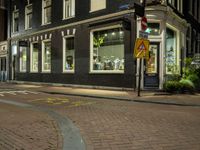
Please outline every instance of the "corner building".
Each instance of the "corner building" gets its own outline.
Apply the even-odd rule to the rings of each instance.
[[[8,19],[10,29],[7,34],[10,35],[9,46],[10,69],[9,74],[10,80],[38,82],[58,83],[84,85],[134,88],[137,86],[138,62],[133,56],[134,42],[139,35],[140,25],[140,18],[134,19],[134,9],[126,10],[119,10],[122,5],[130,4],[129,0],[125,0],[121,1],[117,0],[17,0],[13,1],[9,0]],[[143,61],[142,88],[154,88],[161,89],[164,81],[168,74],[172,72],[174,64],[180,69],[182,65],[182,60],[186,55],[186,41],[187,23],[182,12],[183,1],[179,0],[179,4],[177,8],[172,5],[172,1],[147,1],[146,14],[148,21],[148,26],[149,38],[151,42],[150,48],[151,54],[151,61],[147,62]],[[141,1],[131,1],[132,3]]]

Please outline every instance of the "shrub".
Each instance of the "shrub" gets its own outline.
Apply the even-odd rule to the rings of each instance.
[[[179,93],[180,92],[182,88],[182,84],[177,80],[178,81],[166,81],[164,84],[164,90],[168,92],[175,93]]]
[[[199,88],[199,81],[200,83],[199,79],[200,80],[198,76],[196,74],[192,74],[187,77],[187,79],[191,81],[197,89],[198,86]]]
[[[181,79],[180,81],[181,87],[181,91],[184,92],[188,92],[193,93],[195,89],[194,83],[190,80],[186,79]]]

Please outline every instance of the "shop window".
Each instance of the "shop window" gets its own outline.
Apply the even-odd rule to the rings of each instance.
[[[27,5],[25,9],[25,29],[28,29],[32,28],[32,5]]]
[[[19,11],[14,11],[13,14],[13,32],[18,32],[19,30]]]
[[[114,28],[102,29],[91,32],[91,72],[103,72],[107,73],[111,72],[122,73],[124,72],[124,33],[121,27],[116,27],[118,28]]]
[[[75,62],[75,54],[74,41],[74,37],[65,37],[63,43],[63,47],[64,45],[63,50],[63,71],[66,72],[74,72]]]
[[[49,41],[43,41],[42,46],[42,71],[45,72],[50,72],[51,70],[51,41],[47,40]]]
[[[176,58],[178,57],[177,52],[178,52],[177,49],[177,32],[169,28],[167,28],[166,31],[166,72],[167,74],[178,73],[179,71],[178,59]]]
[[[20,47],[20,72],[26,72],[26,70],[27,64],[26,66],[27,62],[27,47]]]
[[[31,45],[31,49],[30,54],[31,52],[30,56],[31,54],[31,62],[30,60],[31,64],[30,67],[31,65],[31,72],[38,72],[38,66],[39,56],[39,52],[38,43],[32,43]]]
[[[63,0],[63,19],[65,19],[75,16],[75,0]]]
[[[51,23],[51,0],[43,0],[42,5],[43,9],[41,10],[43,11],[42,14],[42,24],[47,24]]]
[[[90,12],[101,10],[106,8],[106,0],[90,0]]]
[[[148,23],[148,27],[145,32],[148,32],[150,36],[151,35],[160,35],[160,24],[158,23]]]

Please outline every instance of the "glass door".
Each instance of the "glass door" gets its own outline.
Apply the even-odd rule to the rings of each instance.
[[[149,59],[147,60],[145,60],[145,66],[144,64],[145,69],[144,74],[144,88],[159,88],[159,51],[160,43],[156,43],[156,42],[154,43],[150,43],[149,52]]]

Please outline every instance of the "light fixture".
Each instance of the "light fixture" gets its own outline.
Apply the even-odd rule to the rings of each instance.
[[[112,32],[113,37],[115,34],[115,32]]]
[[[105,37],[109,36],[106,34],[108,33],[104,34]]]
[[[118,32],[121,34],[123,34],[123,31]]]

